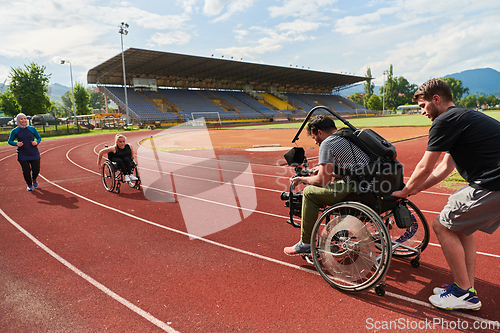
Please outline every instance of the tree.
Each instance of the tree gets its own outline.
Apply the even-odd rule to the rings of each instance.
[[[452,91],[453,100],[457,102],[463,98],[461,97],[465,94],[469,94],[469,88],[461,86],[463,84],[461,80],[458,80],[452,77],[448,77],[446,78],[441,78],[441,80],[445,81],[450,87]]]
[[[374,92],[374,89],[375,85],[371,80],[372,76],[370,67],[369,69],[368,67],[365,77],[370,78],[370,80],[367,80],[364,84],[364,106],[367,107],[367,103],[369,99]]]
[[[394,90],[397,94],[395,98],[395,103],[394,107],[401,105],[411,104],[413,96],[415,92],[418,88],[416,84],[411,84],[403,77],[402,76],[394,78]]]
[[[65,108],[61,102],[57,101],[52,103],[51,112],[57,117],[68,117],[68,115]]]
[[[366,107],[370,110],[382,110],[382,101],[380,97],[374,94],[372,94],[368,100],[367,102],[367,106]]]
[[[477,107],[477,97],[474,93],[473,95],[470,95],[464,98],[459,101],[458,105],[463,106],[463,107],[473,109]]]
[[[487,104],[491,107],[493,107],[499,104],[500,102],[500,100],[494,95],[489,95],[487,98]]]
[[[396,90],[396,85],[395,81],[393,77],[393,66],[391,63],[390,68],[387,72],[386,70],[387,78],[387,79],[384,86],[380,88],[379,89],[379,93],[385,95],[383,102],[384,104],[385,102],[385,109],[393,109],[398,106],[397,103],[398,92]],[[385,86],[385,90],[384,92],[384,88]]]
[[[105,109],[105,98],[107,98],[104,94],[100,92],[96,92],[93,88],[89,88],[90,99],[89,106],[92,109]],[[108,101],[109,103],[109,98]]]
[[[50,74],[46,75],[45,72],[46,66],[39,66],[33,62],[29,65],[25,65],[25,69],[20,68],[12,68],[9,77],[11,81],[8,90],[11,91],[20,108],[20,111],[27,115],[33,115],[46,113],[50,109],[51,105],[49,96],[47,94]]]
[[[67,91],[61,96],[62,103],[63,101],[63,106],[68,109],[72,110],[72,105],[73,107],[72,101],[72,97],[71,90]]]
[[[81,83],[77,82],[74,87],[74,93],[75,103],[78,116],[79,115],[85,115],[90,113],[89,105],[90,97],[90,96],[86,88]]]
[[[4,91],[6,92],[0,94],[0,109],[2,109],[5,115],[14,117],[15,116],[20,112],[20,109],[14,96],[12,92],[10,91]]]
[[[348,99],[355,103],[360,105],[364,105],[364,98],[362,94],[358,92],[356,92],[353,94],[348,96]]]
[[[486,103],[487,99],[484,95],[481,95],[477,97],[478,106],[480,107],[484,107],[482,106],[488,103]]]

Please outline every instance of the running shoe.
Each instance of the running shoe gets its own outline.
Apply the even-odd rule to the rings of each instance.
[[[288,255],[289,256],[296,256],[304,254],[309,254],[311,253],[310,244],[305,244],[301,242],[303,241],[300,241],[292,247],[288,247],[284,248],[284,253]]]
[[[481,305],[482,305],[475,293],[468,290],[464,290],[458,287],[457,283],[453,283],[449,289],[445,289],[445,292],[439,295],[433,295],[429,297],[429,300],[432,305],[438,308],[448,310],[467,309],[476,311],[480,309]]]
[[[135,175],[131,174],[129,176],[130,181],[137,181],[138,179]]]
[[[433,290],[433,294],[435,295],[439,295],[446,291],[450,289],[453,284],[456,284],[454,283],[450,284],[446,284],[442,287],[435,287]],[[467,290],[474,293],[477,295],[477,291],[473,288],[472,287]]]
[[[126,182],[130,182],[130,178],[129,175],[125,175],[124,177],[124,181]]]
[[[33,191],[33,189],[34,191],[33,186],[29,185],[28,184],[27,191]]]
[[[441,287],[435,287],[433,290],[433,294],[436,295],[440,295],[450,289],[451,289],[452,285],[456,283],[452,283],[450,284],[446,284]]]
[[[33,187],[38,187],[38,183],[37,179],[32,179],[33,185]]]

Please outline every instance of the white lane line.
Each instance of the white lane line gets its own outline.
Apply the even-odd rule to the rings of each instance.
[[[389,295],[390,296],[404,301],[409,302],[432,309],[436,309],[435,307],[427,302],[425,302],[413,299],[406,296],[401,295],[390,292],[386,292],[385,295]],[[474,316],[467,313],[462,312],[458,311],[448,311],[445,313],[448,313],[456,315],[467,318],[473,321],[483,322],[487,323],[491,323],[494,321]]]
[[[211,244],[217,246],[261,259],[306,272],[318,275],[317,272],[298,266],[267,257],[230,246],[193,235],[171,228],[144,219],[105,205],[80,195],[50,181],[46,177],[40,176],[49,183],[65,191],[90,202],[116,212],[141,221],[175,233],[182,234]],[[402,299],[415,304],[424,304],[430,307],[427,303],[393,293],[387,292],[386,295]],[[484,321],[485,319],[479,317],[471,316],[457,311],[457,315],[469,318],[475,320]],[[93,172],[93,171],[81,167],[84,169]],[[77,163],[71,162],[77,166]],[[257,212],[261,213],[268,214],[263,212]],[[143,311],[140,307],[139,310]],[[274,215],[273,213],[268,215]],[[2,210],[2,215],[4,215]],[[132,304],[132,306],[136,306]]]
[[[117,294],[94,279],[83,272],[63,258],[53,251],[23,228],[12,219],[0,208],[0,214],[15,227],[38,246],[66,267],[104,293],[120,303],[148,321],[167,332],[173,333],[178,332],[168,325],[147,312],[138,307],[124,298]]]
[[[481,252],[480,253],[479,251],[475,253],[478,254],[492,257],[496,258],[500,258],[500,255],[493,254],[489,253]],[[428,245],[439,247],[441,247],[441,245],[440,244],[432,243],[428,243]]]
[[[277,264],[304,272],[311,273],[316,275],[320,274],[315,270],[308,269],[292,264],[241,249],[228,245],[190,234],[186,232],[182,231],[162,225],[148,220],[100,203],[93,200],[82,195],[78,194],[50,181],[46,177],[41,176],[45,181],[71,194],[89,202],[102,207],[126,216],[163,229],[198,240],[229,250]],[[408,302],[420,305],[423,304],[428,304],[421,301],[407,297],[392,293],[387,293],[385,294],[397,298],[403,298]],[[485,321],[487,320],[480,317],[477,317],[460,312],[455,312],[456,315],[479,321]]]
[[[145,186],[143,185],[144,188],[148,188],[156,191],[174,195],[181,196],[193,199],[224,206],[231,208],[240,209],[248,211],[252,213],[256,213],[269,216],[276,217],[282,219],[288,219],[289,217],[261,211],[253,210],[247,208],[235,206],[214,201],[191,196],[179,193],[176,193],[169,191],[152,187]],[[85,168],[79,165],[75,162],[71,160],[69,156],[69,152],[80,146],[76,146],[69,150],[66,154],[66,158],[73,164],[78,167],[95,174],[100,175],[100,174],[94,171]],[[493,254],[482,252],[477,252],[477,254],[498,258],[500,258],[500,255]],[[431,211],[425,210],[421,210],[421,212],[426,213],[434,214],[438,215],[440,212]],[[276,190],[254,187],[256,189],[272,191],[279,192],[283,192]],[[441,247],[441,244],[430,243],[428,244],[434,246]],[[205,181],[209,181],[209,180],[198,178],[194,178]],[[183,177],[189,178],[191,177],[185,176],[180,176]],[[155,170],[145,169],[151,171],[157,171]],[[434,194],[439,194],[438,192]]]

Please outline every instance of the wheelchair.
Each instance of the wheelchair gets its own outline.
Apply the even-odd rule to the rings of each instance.
[[[128,183],[130,188],[135,188],[140,191],[141,187],[141,183],[139,175],[138,168],[136,163],[132,158],[131,170],[133,175],[139,179],[133,181],[125,182],[123,172],[118,168],[117,163],[110,160],[111,156],[108,155],[103,165],[102,172],[102,182],[104,186],[107,191],[112,192],[120,193],[120,188],[123,183]]]
[[[309,264],[313,265],[324,280],[336,289],[347,292],[361,292],[375,287],[376,294],[382,297],[385,293],[386,276],[392,257],[413,257],[409,263],[414,267],[418,267],[421,253],[427,247],[430,237],[428,224],[423,214],[414,203],[407,199],[389,196],[381,191],[361,190],[358,187],[356,192],[349,194],[342,202],[320,209],[320,215],[314,225],[311,236],[311,253],[301,255]],[[281,193],[281,199],[289,209],[290,219],[286,222],[299,229],[301,225],[293,221],[294,216],[301,217],[302,191],[294,192],[291,184],[290,191]],[[285,155],[288,165],[295,167],[295,176],[306,176],[310,174],[307,159],[301,147],[295,147]],[[349,126],[348,122],[327,107],[315,107],[310,111],[292,142],[296,141],[305,124],[316,109],[323,108]],[[396,161],[401,167],[399,176],[402,188],[402,165]]]

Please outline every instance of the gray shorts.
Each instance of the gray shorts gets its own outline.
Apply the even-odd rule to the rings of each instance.
[[[478,230],[491,234],[500,226],[500,191],[490,191],[472,188],[471,186],[467,185],[450,196],[446,205],[443,209],[438,217],[440,223],[452,231],[458,231],[468,236]]]

